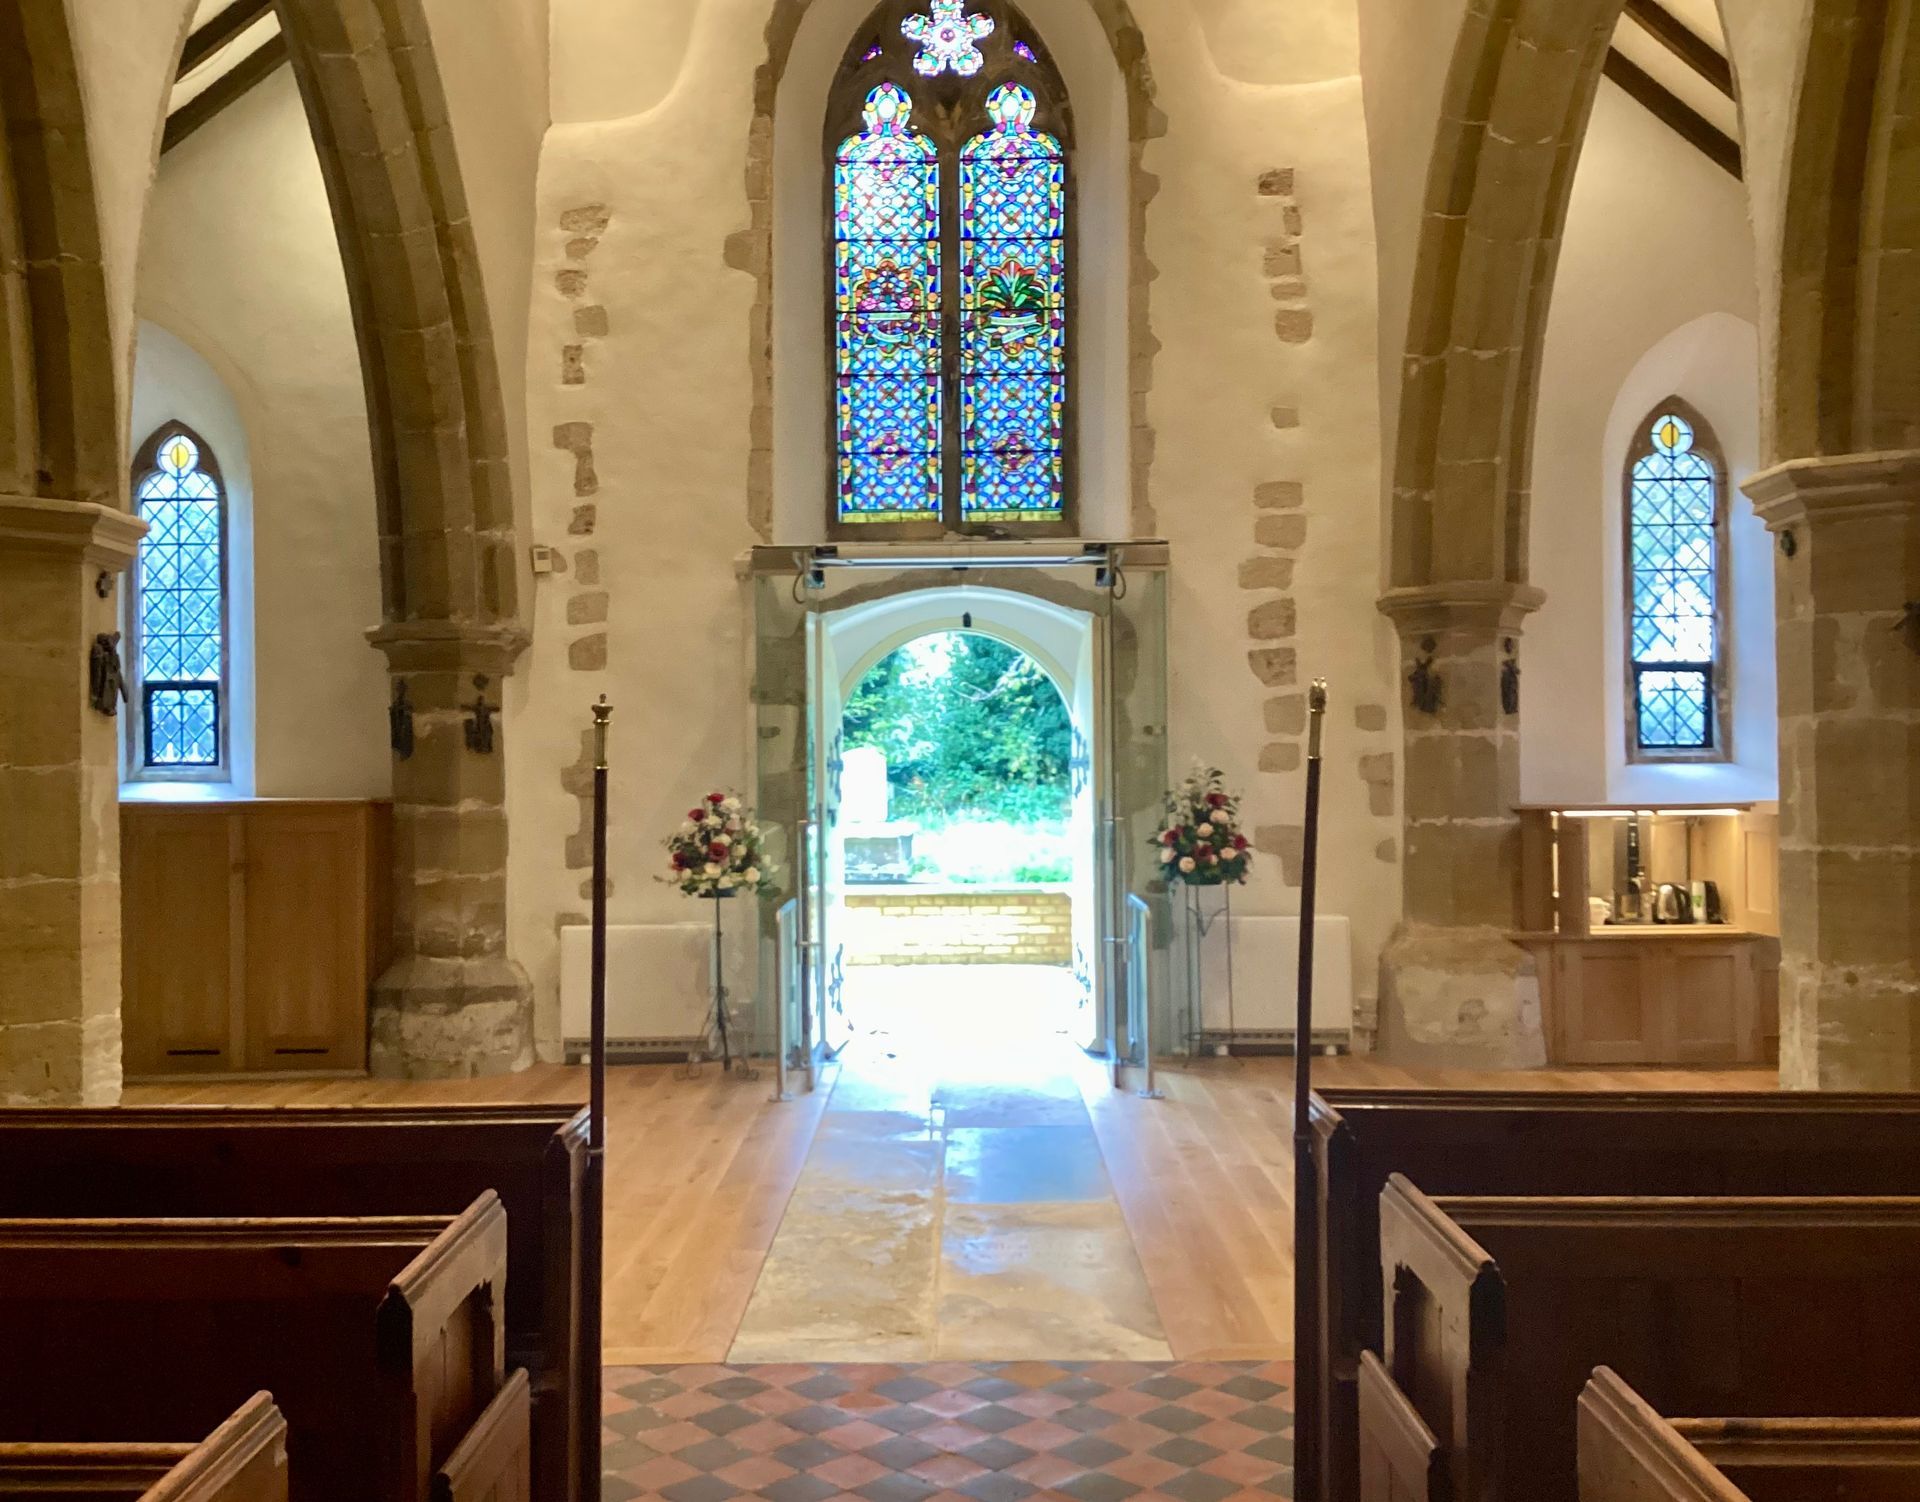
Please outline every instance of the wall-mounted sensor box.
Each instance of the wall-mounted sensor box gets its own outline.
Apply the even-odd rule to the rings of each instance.
[[[559,561],[556,549],[549,545],[533,544],[530,548],[531,569],[535,576],[546,576],[557,572],[559,568]]]

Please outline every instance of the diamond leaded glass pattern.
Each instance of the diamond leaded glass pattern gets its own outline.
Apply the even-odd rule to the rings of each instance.
[[[1652,450],[1633,466],[1630,503],[1631,594],[1631,646],[1636,696],[1637,741],[1642,750],[1711,750],[1714,745],[1714,675],[1717,650],[1717,471],[1712,461],[1695,451],[1695,431],[1688,421],[1670,410],[1657,417],[1651,429]]]
[[[843,521],[864,523],[939,518],[942,508],[941,443],[943,420],[942,380],[940,174],[936,145],[911,127],[912,101],[896,84],[884,83],[871,90],[864,113],[865,130],[840,146],[835,174],[837,432],[839,510]]]
[[[144,761],[149,768],[213,768],[220,764],[220,720],[224,673],[224,504],[217,481],[203,469],[199,445],[184,432],[174,431],[158,444],[154,468],[138,485],[135,508],[150,529],[140,548],[138,567],[138,672],[145,720]]]
[[[986,106],[991,128],[968,142],[962,152],[960,189],[961,325],[961,505],[967,520],[1059,521],[1063,516],[1066,370],[1066,158],[1059,140],[1032,128],[1038,101],[1026,86],[1010,82],[993,91]]]

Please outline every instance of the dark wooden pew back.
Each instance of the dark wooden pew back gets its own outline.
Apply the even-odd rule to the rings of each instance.
[[[1319,1350],[1326,1482],[1333,1502],[1351,1502],[1358,1492],[1357,1367],[1360,1350],[1384,1348],[1377,1203],[1389,1176],[1398,1171],[1433,1195],[1920,1195],[1920,1096],[1751,1092],[1593,1093],[1325,1090],[1311,1101],[1320,1217],[1318,1330],[1297,1334]]]
[[[266,1386],[287,1418],[293,1502],[426,1502],[433,1472],[460,1443],[504,1381],[502,1333],[495,1313],[506,1279],[506,1216],[489,1193],[458,1217],[296,1220],[0,1221],[0,1348],[9,1379],[0,1385],[0,1435],[36,1442],[115,1441],[128,1435],[206,1432],[247,1393]]]
[[[1610,1369],[1600,1368],[1581,1394],[1578,1416],[1580,1502],[1913,1502],[1920,1497],[1920,1419],[1665,1419]]]
[[[579,1440],[584,1424],[574,1405],[589,1358],[579,1325],[586,1117],[580,1106],[276,1107],[190,1106],[0,1111],[0,1217],[273,1217],[457,1215],[485,1190],[497,1192],[508,1213],[509,1278],[505,1306],[508,1362],[528,1368],[533,1387],[537,1495],[545,1502],[593,1502],[599,1478],[585,1476]]]
[[[267,1393],[257,1393],[199,1444],[103,1443],[89,1444],[0,1444],[0,1502],[288,1502],[288,1471],[285,1420]]]
[[[1383,1277],[1393,1288],[1386,1367],[1447,1448],[1457,1495],[1465,1502],[1574,1502],[1576,1399],[1596,1366],[1611,1366],[1659,1411],[1757,1417],[1820,1414],[1838,1417],[1898,1416],[1920,1411],[1920,1199],[1787,1199],[1661,1200],[1426,1197],[1396,1176],[1381,1197]]]

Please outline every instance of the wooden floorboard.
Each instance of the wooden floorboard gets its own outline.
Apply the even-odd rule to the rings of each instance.
[[[770,1102],[770,1082],[728,1079],[711,1067],[690,1080],[671,1066],[639,1066],[610,1070],[605,1359],[623,1365],[724,1361],[802,1167],[826,1100],[826,1090],[781,1106]],[[1083,1090],[1108,1169],[1176,1358],[1184,1360],[1271,1360],[1291,1356],[1292,1060],[1209,1060],[1159,1072],[1163,1101],[1106,1089],[1104,1070],[1089,1068]],[[469,1081],[409,1082],[361,1079],[133,1086],[125,1092],[128,1105],[184,1101],[247,1103],[583,1102],[585,1070],[544,1064],[514,1077]],[[1384,1088],[1591,1090],[1772,1089],[1775,1076],[1765,1071],[1554,1070],[1513,1073],[1402,1069],[1367,1058],[1316,1060],[1316,1084]]]

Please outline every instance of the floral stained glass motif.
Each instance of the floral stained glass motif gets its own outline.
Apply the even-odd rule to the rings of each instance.
[[[1714,676],[1717,605],[1717,473],[1712,461],[1694,450],[1695,432],[1685,418],[1670,412],[1657,417],[1652,429],[1652,451],[1633,466],[1630,504],[1632,664],[1636,689],[1637,739],[1642,750],[1708,750],[1714,746]]]
[[[866,99],[863,132],[845,141],[837,154],[835,180],[837,430],[838,504],[842,521],[863,523],[939,518],[942,511],[941,246],[938,155],[933,141],[911,128],[912,101],[897,85],[883,82]]]
[[[936,77],[949,69],[964,79],[980,73],[985,60],[978,44],[994,32],[996,23],[990,15],[965,13],[968,0],[930,0],[930,15],[911,15],[902,22],[902,34],[921,47],[913,66],[922,77]]]
[[[1058,139],[1032,128],[1037,106],[1034,94],[1021,84],[1005,84],[986,102],[992,128],[967,142],[960,161],[961,507],[965,520],[1056,521],[1064,516],[1066,373],[1066,156]]]
[[[224,622],[223,503],[218,483],[203,468],[199,446],[183,432],[173,432],[159,445],[154,468],[137,487],[136,507],[149,529],[140,547],[138,569],[138,669],[145,723],[144,762],[152,768],[211,768],[220,765],[221,702],[224,667]]]

